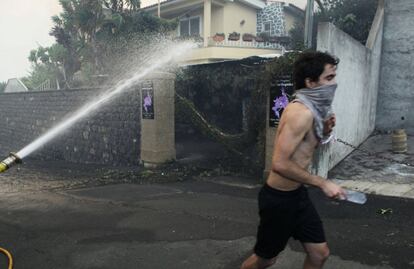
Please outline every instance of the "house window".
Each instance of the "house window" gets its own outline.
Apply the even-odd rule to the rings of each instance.
[[[266,22],[265,24],[264,22],[263,32],[265,32],[269,34],[270,36],[271,32],[271,24],[270,22]]]
[[[188,18],[180,20],[179,32],[180,36],[200,36],[200,17],[190,17],[192,18]]]

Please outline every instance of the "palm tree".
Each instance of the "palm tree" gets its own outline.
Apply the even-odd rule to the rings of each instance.
[[[105,0],[104,3],[105,6],[113,11],[113,12],[118,13],[122,13],[126,11],[132,12],[137,11],[140,7],[140,0]]]
[[[116,16],[109,16],[105,15],[104,7],[106,4],[106,0],[91,0],[87,1],[77,0],[60,0],[63,11],[59,16],[52,17],[54,25],[50,34],[55,36],[57,42],[62,45],[67,49],[69,57],[73,57],[72,62],[68,61],[70,72],[65,73],[71,77],[80,67],[81,59],[85,60],[89,59],[93,62],[96,72],[102,72],[102,65],[100,61],[100,52],[97,43],[97,33],[103,29],[105,25],[110,24],[116,26],[123,22]],[[117,4],[118,9],[121,5]],[[112,1],[114,5],[116,1]]]

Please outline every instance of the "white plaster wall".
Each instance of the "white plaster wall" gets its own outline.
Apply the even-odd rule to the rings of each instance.
[[[320,24],[318,30],[318,41],[317,50],[331,53],[340,59],[337,74],[338,89],[334,100],[333,107],[337,117],[337,125],[335,129],[335,133],[337,137],[354,145],[358,146],[371,134],[375,127],[376,111],[378,91],[378,85],[380,74],[380,67],[382,40],[382,21],[377,36],[372,49],[367,48],[342,31],[335,27],[333,24],[327,23]],[[313,167],[313,172],[325,177],[327,176],[328,170],[332,168],[350,153],[352,149],[338,142],[320,148],[317,153]]]

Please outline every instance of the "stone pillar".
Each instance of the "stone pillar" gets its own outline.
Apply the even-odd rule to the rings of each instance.
[[[272,168],[272,160],[274,148],[274,143],[276,136],[277,130],[281,116],[285,107],[289,104],[288,95],[293,95],[293,84],[291,80],[290,75],[282,75],[276,79],[277,83],[269,88],[267,92],[266,111],[266,124],[265,159],[265,164],[264,177],[267,178]]]
[[[158,165],[175,159],[176,155],[175,148],[175,119],[174,115],[175,111],[174,103],[175,87],[175,75],[164,72],[154,72],[145,77],[141,85],[141,113],[141,160],[145,167],[154,167]]]
[[[203,26],[204,30],[203,33],[204,43],[204,47],[208,47],[208,43],[211,33],[211,8],[212,0],[204,0],[204,21]]]
[[[277,127],[273,127],[269,125],[270,119],[270,93],[268,90],[266,105],[266,130],[265,151],[265,169],[263,175],[265,181],[271,171],[272,163],[273,147],[276,133],[277,129]]]

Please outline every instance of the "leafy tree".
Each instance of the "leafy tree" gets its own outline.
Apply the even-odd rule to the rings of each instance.
[[[298,50],[300,51],[305,49],[304,38],[304,22],[302,21],[298,21],[300,22],[296,22],[293,28],[289,31],[289,35],[291,38],[291,46],[293,50]]]
[[[33,65],[30,75],[24,79],[28,86],[35,89],[43,81],[54,77],[53,81],[57,78],[66,88],[80,80],[89,84],[96,82],[96,78],[113,73],[113,70],[117,70],[128,52],[135,53],[148,43],[148,36],[155,33],[168,33],[177,27],[177,21],[169,21],[152,16],[140,10],[140,0],[59,0],[62,10],[60,14],[52,17],[53,27],[49,34],[55,37],[57,43],[48,48],[40,47],[31,51],[28,58]]]
[[[25,84],[27,85],[29,89],[35,89],[41,84],[47,80],[49,80],[54,83],[55,81],[61,85],[65,80],[65,72],[64,65],[65,61],[68,57],[67,51],[61,44],[55,44],[50,47],[40,47],[36,50],[32,50],[29,55],[28,59],[32,64],[32,70],[29,76],[23,79]]]
[[[314,22],[314,47],[316,47],[317,26],[319,22],[331,22],[358,41],[365,44],[368,37],[375,14],[378,0],[366,0],[362,1],[358,0],[318,0],[317,2],[319,10],[316,12]],[[304,22],[296,24],[294,28],[289,32],[292,39],[292,45],[294,49],[302,50],[304,47],[303,41],[304,37]]]
[[[97,69],[99,68],[99,59],[96,44],[96,34],[106,21],[103,9],[103,2],[98,0],[85,1],[77,0],[60,0],[63,11],[59,16],[54,16],[52,19],[55,24],[51,31],[51,35],[55,36],[57,42],[66,48],[70,52],[70,56],[80,61],[81,56],[87,57],[94,62]],[[92,52],[92,54],[80,55],[81,49],[87,45],[92,50],[83,50],[83,52]],[[71,76],[80,66],[74,64]]]
[[[141,53],[146,51],[146,49],[154,40],[158,39],[162,36],[169,35],[167,34],[177,28],[178,22],[174,20],[170,21],[153,16],[145,12],[140,11],[129,14],[123,15],[122,23],[117,26],[108,24],[104,27],[112,26],[112,29],[103,29],[97,33],[97,45],[100,53],[101,65],[105,73],[106,74],[111,75],[124,68],[125,62],[131,62],[131,60],[138,57]]]
[[[378,0],[363,0],[365,1],[357,0],[323,0],[323,4],[325,8],[324,12],[320,11],[317,15],[318,21],[328,21],[334,23],[339,28],[350,35],[357,40],[364,44],[366,43],[376,11],[376,8],[378,4]]]
[[[140,7],[140,0],[124,0],[126,1],[120,0],[105,0],[104,3],[105,6],[110,9],[114,12],[116,13],[120,13],[124,11],[130,12],[137,11]]]
[[[63,10],[61,14],[52,18],[54,25],[50,34],[56,38],[56,42],[61,45],[66,49],[66,57],[63,61],[63,68],[66,75],[66,80],[71,83],[76,72],[80,70],[85,72],[90,76],[97,76],[110,73],[114,69],[113,63],[115,60],[120,61],[131,43],[131,40],[135,41],[139,37],[153,33],[167,32],[176,28],[177,23],[157,18],[139,10],[140,4],[140,0],[91,0],[87,1],[75,0],[59,0]]]
[[[35,90],[36,88],[47,80],[48,80],[52,83],[54,83],[58,77],[58,74],[56,73],[56,69],[48,65],[40,64],[39,65],[35,65],[33,66],[31,71],[28,76],[21,79],[23,83],[27,86],[29,90]]]

